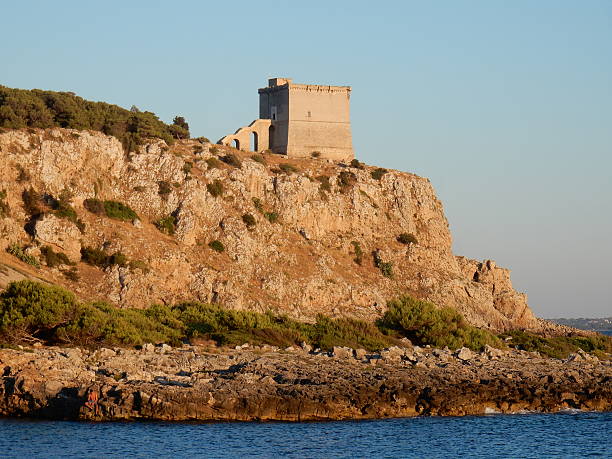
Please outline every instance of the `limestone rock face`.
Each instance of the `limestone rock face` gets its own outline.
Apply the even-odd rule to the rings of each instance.
[[[260,311],[273,309],[300,319],[313,320],[318,313],[372,320],[384,312],[387,300],[405,294],[457,309],[474,325],[497,330],[540,327],[528,306],[526,296],[513,290],[508,271],[490,261],[480,262],[453,255],[452,240],[442,206],[429,180],[409,173],[389,171],[379,179],[372,176],[373,167],[353,167],[320,159],[290,159],[271,154],[265,155],[265,165],[250,158],[250,154],[219,146],[202,146],[195,140],[181,140],[170,146],[156,139],[127,154],[117,139],[95,132],[57,129],[45,130],[8,130],[0,134],[0,177],[12,213],[0,221],[0,244],[6,246],[9,242],[32,243],[24,228],[33,223],[23,209],[21,194],[32,186],[36,191],[55,197],[66,191],[73,197],[72,204],[86,228],[82,234],[71,222],[47,215],[34,223],[36,245],[50,245],[76,260],[83,245],[125,254],[129,265],[100,269],[81,263],[77,267],[81,280],[78,284],[42,267],[37,275],[70,288],[86,299],[103,299],[125,307],[146,307],[152,304],[195,300]],[[92,214],[83,207],[84,199],[115,200],[129,205],[138,215],[139,223],[123,222]],[[173,235],[160,232],[154,223],[169,216],[174,220]],[[231,152],[241,159],[241,167],[230,166],[219,160]],[[417,241],[405,245],[397,241],[400,233],[412,234]],[[225,249],[221,253],[208,247],[211,241],[220,241]],[[252,215],[255,225],[246,225],[245,215]],[[210,192],[215,183],[223,185],[219,193]]]
[[[70,261],[76,262],[80,260],[81,256],[81,247],[80,240],[81,234],[78,228],[72,223],[64,219],[60,219],[51,214],[47,214],[34,222],[34,234],[37,241],[44,245],[49,245],[56,251],[60,251],[66,254]]]

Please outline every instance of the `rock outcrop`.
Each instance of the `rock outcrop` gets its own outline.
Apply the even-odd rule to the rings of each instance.
[[[144,345],[142,350],[110,349],[45,348],[25,350],[0,350],[0,415],[89,420],[171,420],[175,421],[262,420],[294,421],[379,418],[425,415],[471,415],[528,411],[550,412],[571,409],[608,411],[612,409],[612,365],[587,354],[576,354],[563,361],[519,351],[486,350],[482,353],[414,348],[392,348],[376,354],[336,348],[333,353],[307,352],[302,349],[278,350],[248,346],[233,351],[217,349],[210,353],[200,347],[188,346],[175,349],[165,346]]]
[[[80,263],[77,267],[81,281],[68,280],[59,269],[39,268],[37,276],[67,286],[86,299],[102,299],[123,306],[145,307],[151,304],[195,300],[220,303],[235,308],[282,311],[300,319],[313,319],[318,312],[334,316],[348,315],[370,320],[382,314],[387,300],[404,293],[457,309],[474,325],[497,330],[539,327],[523,295],[513,290],[507,270],[499,268],[491,261],[478,262],[453,255],[448,224],[429,179],[392,170],[377,177],[369,166],[353,167],[320,159],[289,159],[276,155],[264,155],[266,163],[229,148],[185,140],[169,146],[157,139],[126,155],[117,139],[96,132],[53,129],[44,131],[31,129],[0,132],[0,189],[6,189],[10,215],[0,219],[0,250],[10,243],[48,245],[76,260],[80,248],[88,246],[124,254],[134,263],[101,269]],[[70,222],[47,214],[32,224],[22,205],[22,193],[29,188],[53,197],[68,195],[85,229],[81,232]],[[139,220],[123,222],[92,214],[82,206],[85,198],[124,202],[137,212]],[[170,215],[175,220],[174,235],[162,234],[153,223]],[[241,168],[218,161],[230,153],[242,161]],[[220,253],[207,246],[213,240],[221,241],[226,251]],[[396,240],[401,233],[412,234],[416,240],[404,244]],[[223,184],[221,193],[210,193],[216,180]],[[253,215],[256,224],[245,224],[245,214]]]
[[[33,232],[36,242],[44,246],[49,245],[52,249],[62,252],[67,255],[70,261],[77,262],[81,260],[81,242],[80,244],[81,233],[75,224],[64,219],[61,219],[51,214],[46,214],[33,222]]]

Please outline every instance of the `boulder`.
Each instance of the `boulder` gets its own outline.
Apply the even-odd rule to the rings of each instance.
[[[157,353],[164,354],[172,350],[172,347],[164,343],[160,345],[159,345],[156,350]]]
[[[501,357],[505,354],[503,350],[492,347],[487,344],[487,345],[484,346],[483,354],[485,355],[490,359],[496,359]]]
[[[367,351],[364,349],[358,348],[360,349],[355,349],[353,352],[354,358],[358,360],[362,360],[366,357]]]
[[[595,356],[591,354],[587,353],[580,348],[576,353],[571,353],[566,360],[566,362],[587,362],[598,363],[599,359]]]
[[[332,357],[341,358],[352,358],[353,356],[353,351],[352,349],[348,347],[334,346],[332,351],[331,354]]]
[[[37,241],[44,245],[48,245],[56,251],[61,251],[73,262],[78,262],[81,258],[81,242],[80,244],[81,233],[75,224],[67,220],[58,218],[50,214],[46,214],[36,221],[34,225],[34,235]]]
[[[454,354],[456,358],[463,361],[467,361],[471,360],[474,356],[472,351],[469,348],[463,347],[458,350]]]
[[[381,356],[383,360],[391,362],[400,362],[405,352],[402,348],[395,346],[388,348],[381,351]]]
[[[100,348],[97,352],[97,357],[101,359],[105,359],[110,358],[116,356],[116,352],[111,349],[105,348]]]

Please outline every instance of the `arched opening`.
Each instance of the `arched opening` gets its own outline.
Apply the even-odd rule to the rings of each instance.
[[[252,131],[250,138],[250,150],[256,152],[258,151],[258,136],[257,132]]]
[[[233,142],[233,147],[239,150],[240,148],[240,143],[238,139],[234,139]]]
[[[272,124],[269,128],[269,144],[268,148],[271,150],[273,150],[274,144],[274,138],[275,128]]]

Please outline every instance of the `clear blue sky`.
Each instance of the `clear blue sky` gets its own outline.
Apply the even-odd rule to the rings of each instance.
[[[352,112],[354,143],[358,157],[368,163],[417,173],[431,179],[443,203],[453,232],[455,253],[475,258],[490,258],[511,269],[515,287],[528,293],[530,305],[540,317],[612,316],[612,4],[612,0],[414,1],[203,2],[119,1],[33,1],[3,2],[0,32],[0,84],[12,87],[74,91],[82,97],[150,110],[169,122],[176,113],[188,119],[193,135],[203,135],[215,140],[258,117],[257,90],[272,76],[291,76],[296,82],[353,85]]]

